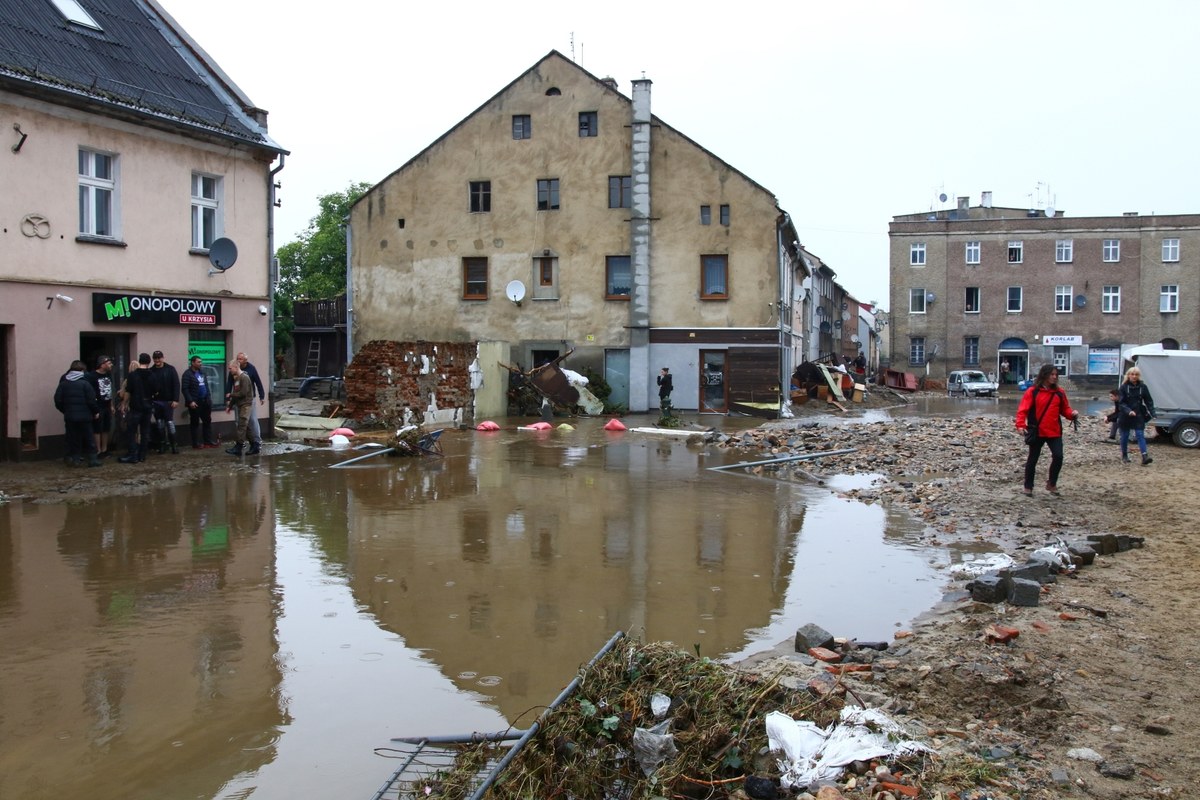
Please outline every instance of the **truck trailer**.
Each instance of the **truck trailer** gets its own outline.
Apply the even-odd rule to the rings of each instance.
[[[1155,415],[1151,422],[1159,436],[1168,437],[1178,446],[1188,448],[1200,448],[1200,352],[1188,350],[1165,350],[1158,343],[1133,348],[1125,352],[1126,368],[1136,363],[1153,397],[1155,408]]]

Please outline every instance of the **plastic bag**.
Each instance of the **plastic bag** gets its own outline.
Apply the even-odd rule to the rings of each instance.
[[[633,735],[633,748],[639,765],[647,777],[652,775],[663,762],[677,754],[672,734],[668,732],[672,721],[667,719],[649,729],[641,728],[636,728]]]

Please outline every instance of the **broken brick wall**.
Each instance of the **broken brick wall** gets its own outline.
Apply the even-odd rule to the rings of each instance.
[[[442,342],[405,342],[374,340],[362,346],[344,372],[347,416],[360,420],[372,416],[392,422],[401,421],[405,406],[425,413],[433,402],[440,409],[462,407],[466,416],[471,416],[473,396],[468,368],[476,357],[477,347],[475,342],[460,343]]]

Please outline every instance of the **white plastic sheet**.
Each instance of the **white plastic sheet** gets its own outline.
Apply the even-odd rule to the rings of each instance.
[[[766,717],[766,726],[771,752],[777,754],[783,788],[806,787],[814,782],[833,780],[840,776],[845,766],[855,761],[894,756],[932,750],[925,745],[915,741],[901,738],[906,733],[901,726],[879,710],[847,707],[842,709],[840,722],[823,729],[810,722],[794,720],[782,712],[773,712]]]

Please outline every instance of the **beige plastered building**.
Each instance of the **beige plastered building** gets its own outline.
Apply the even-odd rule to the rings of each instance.
[[[806,276],[795,228],[771,192],[650,113],[651,80],[634,80],[630,97],[618,92],[616,80],[597,78],[557,52],[550,53],[424,150],[373,187],[351,210],[350,301],[352,347],[374,340],[478,342],[482,385],[476,395],[476,416],[503,415],[508,374],[501,364],[531,367],[573,350],[564,367],[603,374],[613,388],[612,400],[638,412],[659,406],[655,376],[666,366],[674,376],[674,407],[721,413],[735,400],[778,402],[805,333],[797,324],[795,283]]]

